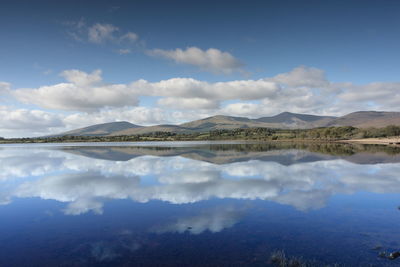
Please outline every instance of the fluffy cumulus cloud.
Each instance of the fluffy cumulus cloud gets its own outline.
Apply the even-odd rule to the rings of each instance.
[[[250,116],[248,117],[260,116],[263,112],[262,108],[263,109],[262,105],[253,103],[232,103],[234,104],[229,104],[223,108],[221,109],[221,113],[224,114],[234,114],[237,116]]]
[[[56,114],[43,111],[39,110],[19,109],[12,109],[8,107],[0,106],[0,133],[5,133],[8,131],[19,132],[23,132],[26,136],[30,136],[33,134],[42,133],[42,134],[52,130],[50,129],[64,126],[61,116]],[[30,132],[26,132],[28,128]]]
[[[78,70],[67,70],[60,73],[66,82],[34,88],[11,89],[10,83],[0,83],[0,94],[9,100],[12,96],[18,101],[29,106],[36,105],[38,110],[5,108],[9,111],[0,121],[3,130],[20,128],[24,125],[27,133],[39,128],[48,129],[64,124],[66,129],[85,126],[96,123],[124,120],[143,125],[170,123],[180,123],[219,114],[254,118],[274,115],[284,111],[325,115],[340,115],[359,110],[384,110],[399,111],[400,93],[399,94],[400,83],[392,82],[380,82],[361,85],[328,81],[323,70],[304,66],[300,66],[286,73],[260,79],[235,80],[220,82],[213,82],[181,77],[151,82],[143,79],[121,84],[103,82],[101,70],[89,72]],[[23,125],[21,117],[16,116],[22,112],[29,114],[27,123]],[[151,104],[139,104],[143,96],[151,100]],[[48,111],[37,111],[42,108]],[[10,119],[12,114],[15,119]]]
[[[112,121],[128,121],[135,124],[143,125],[160,124],[173,119],[172,115],[159,108],[135,107],[131,108],[119,108],[105,109],[98,112],[90,113],[76,113],[64,116],[63,121],[67,125],[71,128],[78,127],[82,127],[86,125],[104,123]]]
[[[82,71],[76,70],[72,69],[74,70],[69,70],[63,71],[60,75],[66,79],[67,81],[75,84],[78,86],[84,86],[97,85],[101,83],[102,79],[101,74],[102,74],[101,70],[96,70],[91,73],[86,73]]]
[[[356,105],[361,105],[365,103],[369,103],[372,108],[379,109],[392,109],[397,110],[400,102],[400,82],[392,82],[388,83],[382,82],[375,82],[363,86],[361,85],[356,85],[348,83],[340,83],[335,86],[342,89],[342,93],[338,96],[341,102],[348,102],[353,103]]]
[[[13,92],[15,97],[22,102],[29,104],[34,104],[43,108],[59,110],[92,111],[105,107],[111,107],[134,106],[138,104],[138,96],[132,92],[127,84],[107,84],[102,82],[101,71],[97,70],[89,74],[78,70],[70,70],[60,73],[69,83],[61,83],[49,86],[45,86],[34,89],[20,89]]]
[[[203,70],[208,71],[215,73],[221,73],[228,74],[236,71],[240,71],[244,64],[238,60],[231,54],[214,48],[210,48],[206,50],[203,50],[197,47],[189,47],[185,49],[176,48],[178,49],[172,50],[155,49],[147,51],[149,55],[161,57],[172,60],[177,63],[183,64],[187,64],[199,67]]]
[[[271,81],[262,79],[258,80],[243,80],[224,82],[211,83],[190,78],[174,78],[152,83],[145,80],[140,80],[127,84],[108,84],[103,82],[100,69],[91,73],[87,73],[77,70],[68,70],[60,74],[69,82],[31,89],[22,89],[14,90],[13,94],[19,100],[25,103],[31,104],[35,104],[43,108],[79,111],[89,111],[98,110],[108,107],[115,107],[134,106],[138,104],[138,96],[144,96],[163,97],[158,103],[164,106],[174,106],[185,109],[212,109],[218,107],[220,101],[236,99],[243,100],[252,100],[262,98],[269,98],[273,99],[278,96],[281,89],[279,85]]]
[[[326,78],[324,71],[316,68],[311,68],[304,66],[300,66],[287,73],[283,73],[277,75],[270,80],[272,80],[280,84],[283,84],[289,87],[309,87],[314,88],[329,87],[329,83]]]
[[[157,102],[159,105],[171,108],[186,109],[213,109],[218,108],[219,104],[218,101],[210,99],[202,98],[192,98],[172,97],[164,97],[166,98],[162,98]]]

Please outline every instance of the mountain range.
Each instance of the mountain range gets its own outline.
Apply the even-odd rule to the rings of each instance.
[[[268,128],[291,129],[307,129],[319,127],[342,126],[351,126],[360,128],[377,127],[384,127],[390,125],[400,125],[400,112],[366,111],[358,111],[340,117],[328,116],[323,116],[285,112],[269,117],[263,117],[256,119],[252,119],[244,117],[238,117],[218,115],[177,125],[164,125],[142,126],[123,121],[100,124],[90,126],[58,134],[54,136],[108,136],[131,135],[144,134],[154,132],[172,132],[177,133],[206,132],[214,130],[223,129],[250,128],[257,127]]]

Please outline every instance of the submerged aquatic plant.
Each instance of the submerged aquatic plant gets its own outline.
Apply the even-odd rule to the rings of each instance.
[[[276,266],[281,267],[322,267],[320,266],[329,267],[339,267],[339,264],[334,263],[336,264],[331,265],[323,264],[314,260],[310,261],[311,260],[306,260],[301,257],[292,256],[290,257],[286,256],[285,252],[282,250],[276,250],[271,253],[270,258],[270,263]]]
[[[282,250],[277,250],[273,252],[272,251],[270,258],[270,262],[275,265],[281,267],[304,267],[309,266],[303,260],[301,257],[288,257],[286,256],[284,251]]]

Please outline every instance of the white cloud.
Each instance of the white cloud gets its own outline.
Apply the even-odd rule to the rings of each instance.
[[[8,95],[10,93],[11,85],[10,83],[4,82],[0,82],[0,96],[4,95]]]
[[[124,55],[132,53],[131,49],[118,49],[116,52],[121,55]]]
[[[343,103],[349,103],[358,105],[368,103],[374,108],[379,110],[383,110],[392,109],[398,110],[399,105],[400,101],[400,82],[375,82],[365,85],[356,85],[349,83],[338,84],[334,86],[341,88],[341,93],[338,94],[338,99]]]
[[[66,79],[69,82],[73,83],[78,86],[88,86],[93,85],[100,84],[102,80],[101,74],[102,74],[101,70],[96,70],[89,74],[82,71],[73,69],[74,70],[69,70],[63,71],[60,75]]]
[[[102,43],[106,41],[111,41],[117,38],[113,35],[120,30],[116,27],[110,24],[103,24],[97,23],[88,28],[88,39],[90,42],[97,43]]]
[[[242,100],[251,100],[268,97],[273,98],[278,95],[281,89],[279,85],[273,82],[264,79],[254,80],[241,80],[211,83],[190,78],[171,78],[173,79],[163,80],[159,82],[150,83],[144,80],[140,80],[131,84],[132,87],[142,94],[157,96],[172,97],[192,99],[195,98],[199,99],[200,98],[209,101],[215,100],[220,101],[239,99]]]
[[[224,52],[218,49],[212,48],[205,50],[195,47],[189,47],[185,49],[186,50],[178,48],[174,50],[169,50],[157,49],[149,50],[147,54],[154,56],[158,56],[173,60],[177,63],[187,64],[197,66],[203,70],[208,71],[215,73],[221,73],[228,74],[236,71],[240,71],[243,66],[241,62],[228,52]]]
[[[0,134],[6,133],[9,131],[20,132],[25,133],[25,136],[30,136],[34,134],[41,133],[45,133],[52,130],[54,128],[65,126],[64,125],[60,116],[56,114],[43,111],[39,110],[17,109],[13,109],[9,107],[0,106]],[[25,131],[29,129],[30,132]]]
[[[132,93],[128,85],[122,84],[106,84],[101,82],[101,71],[97,70],[90,74],[77,70],[69,70],[62,73],[69,83],[61,83],[50,86],[45,86],[34,89],[22,89],[16,90],[12,93],[16,98],[24,103],[37,105],[44,108],[60,110],[93,111],[106,107],[112,107],[135,106],[138,104],[138,96]]]
[[[174,61],[180,64],[188,64],[198,67],[202,70],[217,73],[229,74],[237,71],[243,73],[243,63],[234,57],[231,53],[222,51],[215,48],[211,48],[204,50],[197,47],[188,47],[185,49],[178,48],[174,50],[152,49],[148,49],[145,53],[150,56],[166,58]],[[130,31],[124,32],[117,26],[107,23],[95,23],[89,26],[84,19],[77,21],[63,23],[69,28],[67,34],[75,40],[81,42],[87,42],[99,45],[110,45],[117,46],[116,52],[121,55],[130,54],[133,43],[145,52],[145,41],[140,39],[138,34]]]
[[[19,89],[14,91],[13,94],[18,100],[28,104],[35,104],[44,108],[53,109],[83,111],[94,111],[109,107],[137,106],[138,102],[138,97],[141,95],[167,97],[158,101],[159,104],[165,106],[175,106],[179,108],[194,109],[214,109],[218,107],[220,101],[235,99],[241,99],[248,100],[269,97],[274,99],[280,90],[279,85],[269,81],[263,80],[250,80],[210,83],[189,78],[175,78],[153,83],[143,80],[139,80],[129,84],[107,84],[102,81],[100,70],[96,70],[89,74],[78,70],[67,70],[60,74],[70,83],[61,83],[53,85],[40,87],[36,89]]]
[[[57,118],[63,121],[57,127],[64,123],[67,129],[86,126],[96,123],[101,123],[122,120],[144,125],[171,123],[180,123],[219,114],[238,116],[258,117],[274,115],[284,111],[325,115],[340,115],[359,110],[383,110],[400,111],[399,103],[400,99],[400,83],[393,82],[389,83],[381,82],[359,85],[351,83],[335,83],[327,80],[323,71],[318,69],[301,66],[287,73],[255,80],[237,80],[222,82],[210,82],[188,78],[173,78],[154,82],[139,80],[123,84],[114,84],[103,81],[101,70],[96,70],[88,74],[80,70],[66,70],[60,74],[67,82],[33,88],[11,90],[8,83],[0,82],[0,94],[14,97],[19,101],[28,105],[36,105],[41,108],[55,110],[51,113],[46,111],[38,111],[27,112],[37,118],[24,124],[21,117],[16,121],[8,120],[9,114],[3,119],[3,131],[22,128],[25,124],[25,130],[30,136],[41,122],[38,116],[44,116],[43,125],[50,125],[41,130],[50,130],[52,125],[57,125]],[[142,95],[150,98],[155,104],[139,106],[139,99]],[[67,114],[59,114],[59,110],[76,112]],[[23,109],[19,109],[15,114],[21,113]]]
[[[213,109],[218,108],[219,104],[218,101],[202,98],[185,98],[175,97],[177,98],[169,97],[165,97],[167,98],[162,98],[157,102],[159,105],[171,108],[180,109]]]
[[[234,103],[228,105],[221,109],[221,113],[224,114],[231,114],[237,116],[259,117],[260,117],[264,114],[264,109],[262,105],[254,103]]]
[[[121,42],[122,41],[135,42],[139,40],[139,36],[135,33],[131,32],[129,32],[125,34],[120,37]]]
[[[291,72],[279,74],[272,78],[271,80],[280,84],[284,84],[290,87],[304,87],[317,88],[326,87],[330,84],[327,80],[325,76],[325,71],[315,68],[303,66],[295,67]]]
[[[139,36],[135,33],[130,31],[124,32],[118,27],[114,25],[106,23],[95,23],[89,26],[83,18],[81,20],[73,22],[67,22],[65,23],[69,28],[68,34],[74,39],[78,41],[84,42],[88,42],[96,44],[100,44],[111,43],[115,45],[130,44],[135,43],[139,41]]]
[[[214,84],[209,90],[214,93],[217,99],[226,100],[240,99],[241,100],[257,100],[261,98],[266,98],[275,99],[280,94],[281,90],[280,85],[276,83],[269,81],[265,79],[260,79],[258,80],[240,80],[225,82],[219,82]]]
[[[120,108],[104,109],[98,112],[84,113],[76,113],[65,116],[63,120],[66,125],[70,128],[76,128],[83,127],[88,125],[104,123],[112,121],[128,121],[132,123],[141,125],[158,124],[171,120],[170,114],[159,108],[135,107],[131,108]]]
[[[155,96],[172,97],[195,98],[204,98],[206,99],[213,98],[209,88],[211,85],[207,82],[198,80],[190,78],[173,78],[166,80],[162,80],[158,82],[151,83],[142,79],[131,84],[139,90],[144,94]]]

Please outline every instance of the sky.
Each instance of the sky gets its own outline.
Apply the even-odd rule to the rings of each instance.
[[[310,114],[338,116],[361,110],[400,111],[400,2],[395,0],[377,1],[265,1],[148,1],[38,1],[4,0],[0,2],[0,136],[7,137],[41,136],[100,123],[126,121],[139,125],[176,124],[219,114],[255,118],[274,115],[285,111]]]

